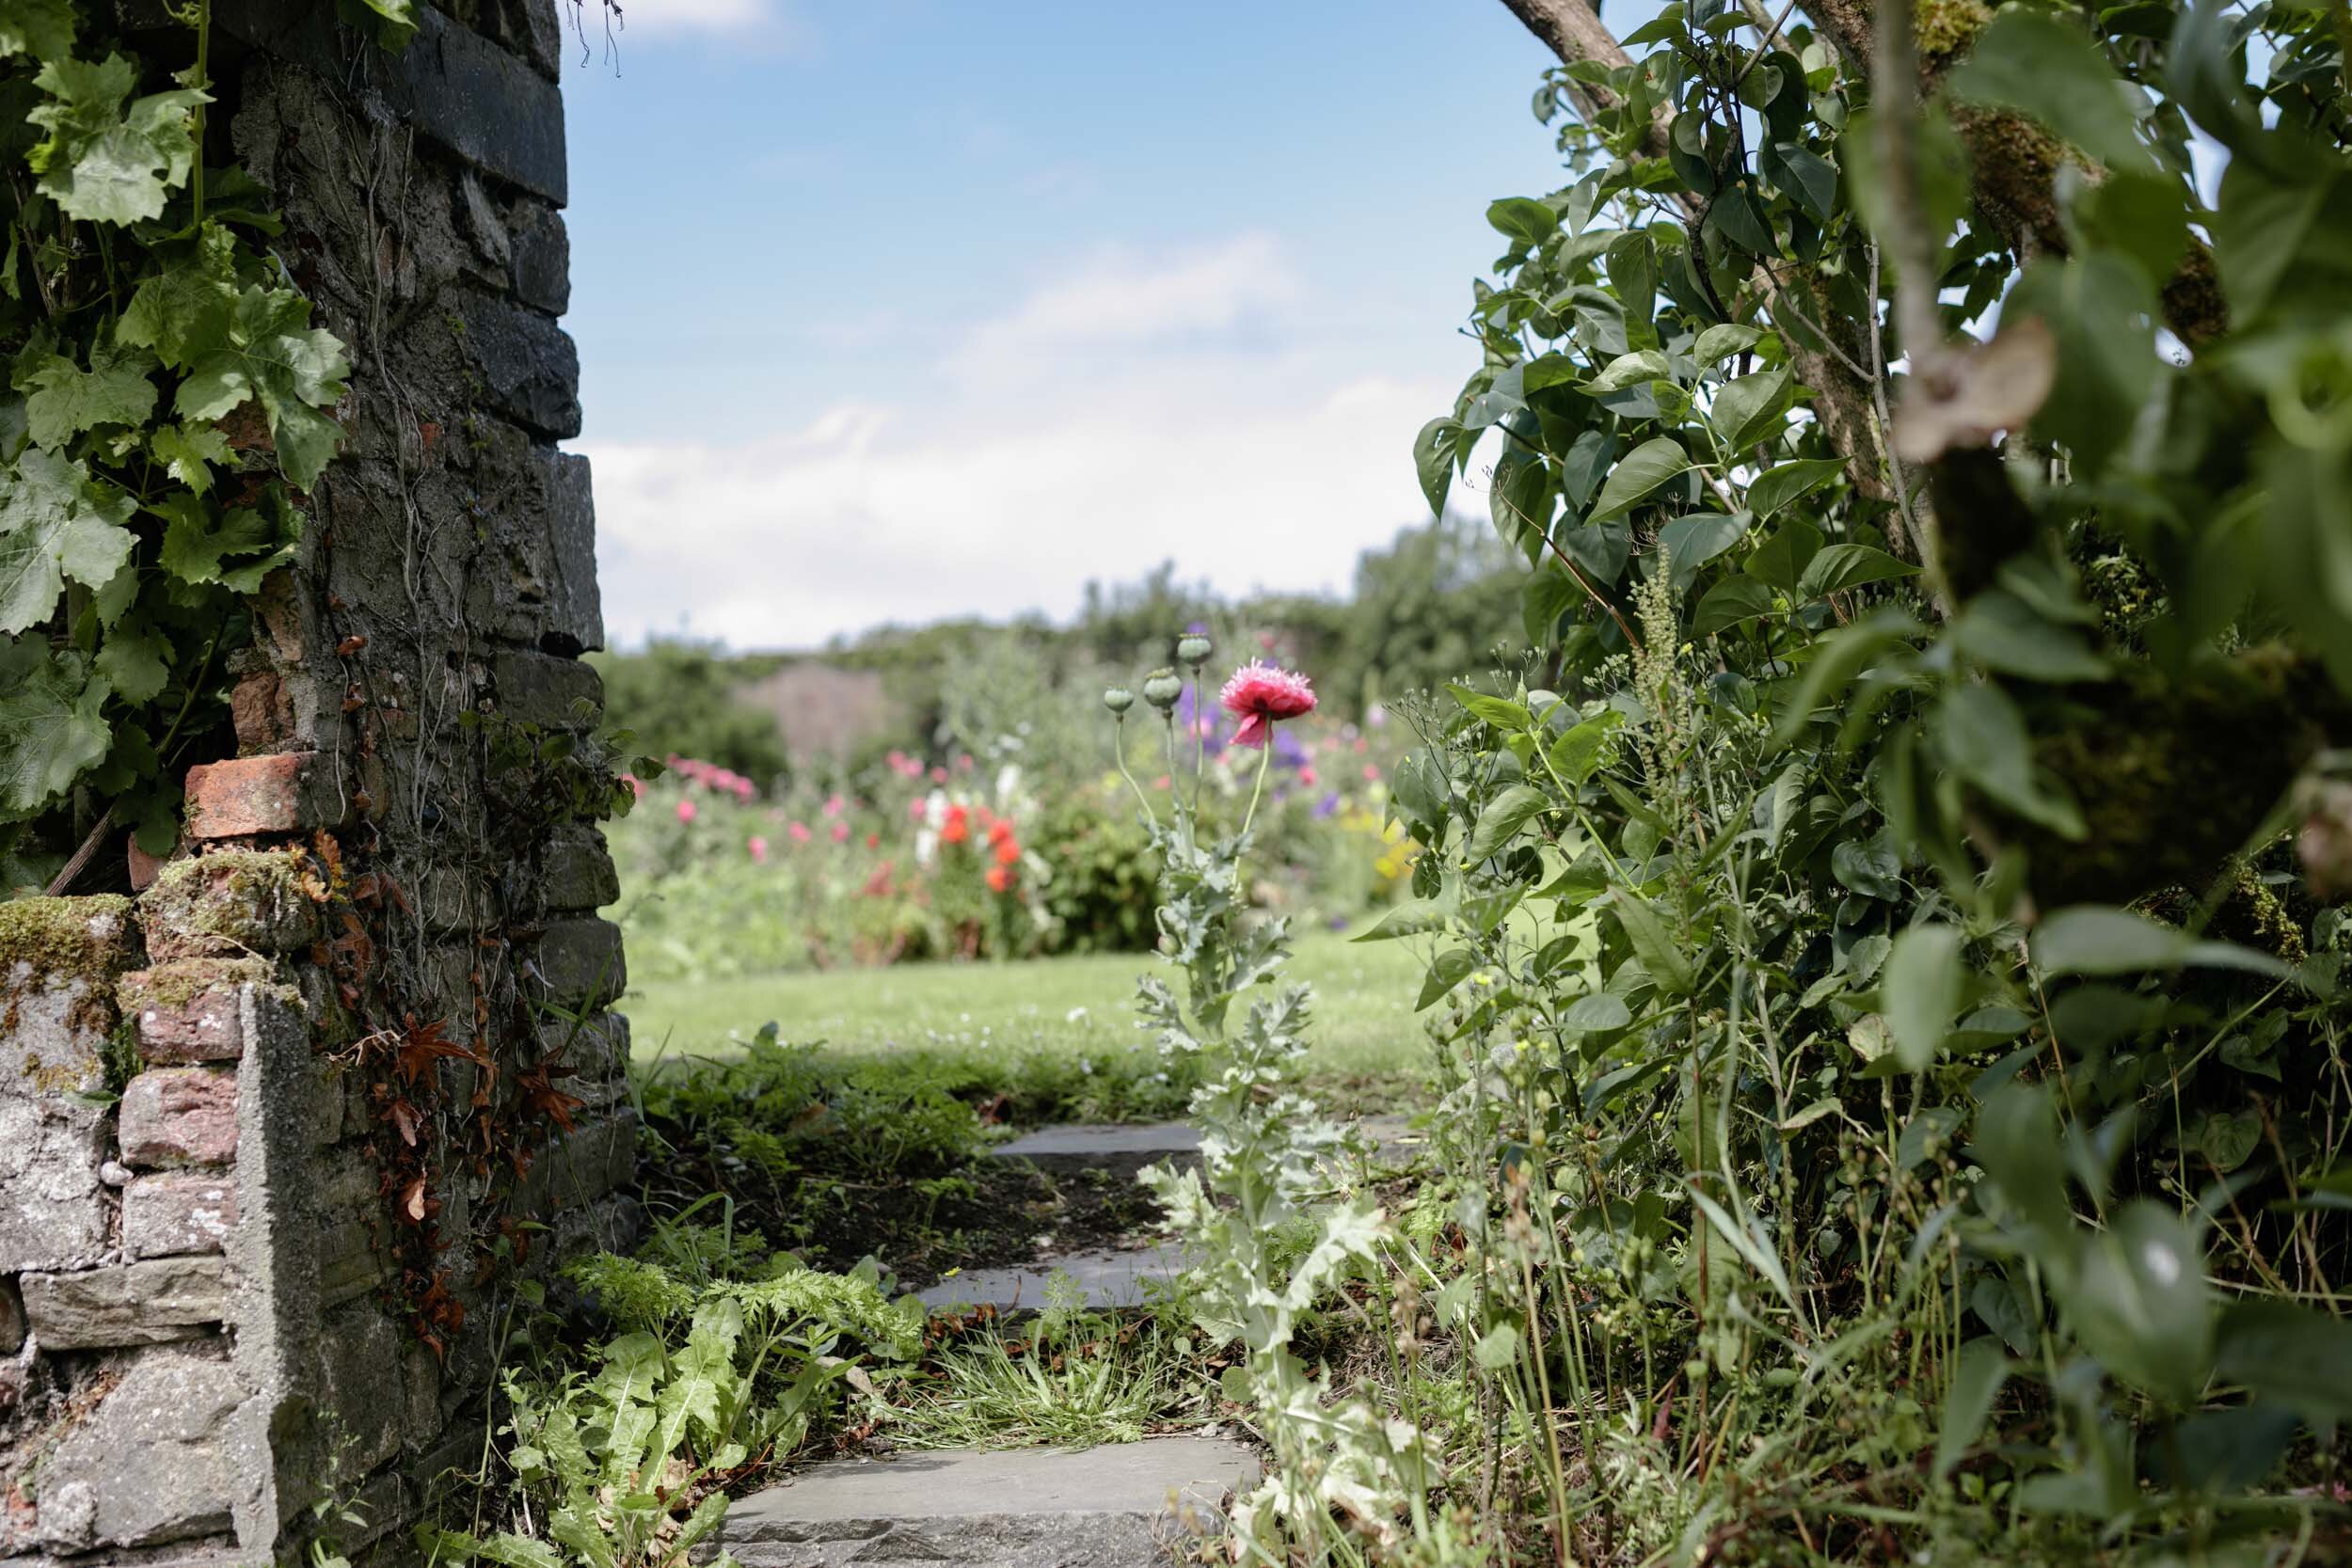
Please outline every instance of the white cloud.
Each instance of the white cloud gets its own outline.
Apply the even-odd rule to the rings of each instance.
[[[737,43],[750,41],[799,54],[814,42],[814,30],[781,0],[620,0],[621,18],[612,26],[618,42],[664,40],[688,34],[719,34]],[[583,0],[581,14],[588,36],[593,41],[599,34],[601,0]]]
[[[1277,328],[1303,292],[1272,240],[1246,235],[1220,245],[1146,261],[1128,256],[1096,257],[945,349],[931,396],[906,404],[842,403],[804,428],[734,446],[584,443],[596,466],[600,565],[611,635],[621,642],[682,626],[741,647],[803,646],[886,621],[1074,609],[1086,580],[1131,578],[1165,558],[1227,590],[1341,588],[1360,548],[1384,541],[1422,510],[1408,452],[1412,433],[1451,390],[1367,373],[1356,352],[1299,347]]]

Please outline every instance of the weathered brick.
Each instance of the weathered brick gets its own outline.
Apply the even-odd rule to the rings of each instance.
[[[237,1220],[237,1193],[234,1181],[225,1177],[197,1173],[171,1173],[138,1177],[122,1192],[122,1233],[125,1249],[135,1259],[221,1252]]]
[[[518,203],[507,221],[513,286],[517,297],[533,308],[560,317],[568,308],[569,291],[568,272],[569,251],[567,230],[561,215],[551,205],[527,200]]]
[[[299,850],[215,850],[201,856],[172,863],[138,900],[151,955],[162,961],[206,957],[238,957],[306,947],[317,935],[319,915]]]
[[[310,827],[307,777],[315,761],[312,753],[295,752],[242,758],[191,768],[186,778],[186,830],[190,836],[199,840],[290,833]]]
[[[188,1165],[226,1164],[234,1157],[238,1141],[236,1078],[231,1074],[200,1068],[151,1069],[134,1078],[124,1093],[119,1109],[119,1137],[123,1163],[138,1168],[169,1168]]]
[[[548,317],[505,299],[484,296],[466,304],[461,310],[465,344],[489,407],[543,436],[561,440],[578,436],[580,427],[578,355],[571,338]]]
[[[246,984],[275,985],[274,968],[265,958],[183,958],[123,975],[116,990],[122,1012],[135,1023],[143,1059],[152,1064],[178,1065],[235,1060],[243,1053],[244,1044],[239,994]]]
[[[216,1560],[210,1553],[183,1555],[164,1544],[227,1531],[242,1485],[234,1433],[235,1415],[249,1394],[225,1355],[177,1350],[138,1356],[87,1418],[74,1426],[43,1460],[38,1491],[43,1536],[66,1548],[163,1546],[162,1555],[106,1556],[103,1561],[138,1561],[155,1568]]]
[[[0,1356],[13,1355],[22,1346],[26,1333],[26,1325],[23,1303],[15,1278],[0,1277]]]
[[[498,652],[491,663],[499,710],[508,717],[546,726],[573,726],[583,722],[582,703],[600,713],[603,696],[601,678],[593,667],[577,659],[528,650],[510,649]]]
[[[548,908],[562,911],[582,911],[597,909],[616,901],[619,895],[617,872],[599,834],[585,826],[559,832],[550,841],[543,865],[542,893]]]
[[[135,1346],[182,1339],[224,1318],[230,1290],[226,1260],[215,1257],[159,1259],[70,1274],[28,1273],[20,1281],[28,1326],[43,1350]]]

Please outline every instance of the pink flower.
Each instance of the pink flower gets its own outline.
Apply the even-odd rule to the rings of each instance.
[[[696,804],[691,799],[682,799],[677,802],[676,811],[677,819],[682,823],[691,823],[699,813]]]
[[[1299,768],[1298,783],[1303,787],[1313,787],[1318,781],[1318,775],[1315,768],[1310,766]]]
[[[906,755],[901,750],[894,749],[886,754],[886,764],[895,772],[902,771],[907,759]]]
[[[810,841],[812,834],[808,827],[803,822],[796,820],[787,825],[787,834],[796,845],[804,845]]]
[[[1367,782],[1378,782],[1380,775],[1380,770],[1376,765],[1366,763],[1362,769],[1362,775]]]
[[[1300,717],[1313,710],[1317,701],[1307,677],[1254,660],[1237,669],[1219,693],[1221,705],[1240,721],[1232,743],[1251,748],[1268,745],[1273,722]]]
[[[622,780],[629,785],[636,799],[642,800],[646,793],[647,787],[644,782],[631,773],[624,772],[621,776]]]
[[[756,788],[750,779],[738,777],[734,788],[738,799],[746,803],[752,800]]]
[[[847,841],[850,834],[850,826],[845,821],[834,821],[831,831],[831,835],[834,843],[842,843]]]
[[[767,862],[769,851],[769,842],[764,836],[755,835],[748,840],[748,848],[751,858],[755,863],[763,864]]]
[[[945,784],[948,778],[948,772],[945,767],[934,766],[930,770],[930,779],[933,784]]]
[[[974,759],[970,753],[966,752],[958,756],[956,765],[959,770],[968,772],[972,770],[975,765]]]
[[[837,792],[828,798],[822,807],[823,815],[828,818],[839,817],[846,809],[847,803],[845,798]]]
[[[920,797],[909,802],[909,815],[911,819],[920,820],[925,816],[927,809],[926,801]]]

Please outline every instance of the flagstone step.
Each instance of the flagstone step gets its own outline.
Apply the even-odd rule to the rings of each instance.
[[[745,1568],[1157,1568],[1185,1537],[1217,1533],[1228,1496],[1254,1482],[1260,1470],[1253,1450],[1227,1437],[1168,1436],[1072,1452],[1041,1449],[915,1451],[882,1460],[831,1460],[733,1504],[721,1527],[720,1543]]]
[[[1150,1124],[1065,1124],[1041,1128],[990,1149],[994,1157],[1025,1160],[1050,1173],[1070,1174],[1097,1170],[1132,1174],[1153,1163],[1198,1164],[1199,1131],[1182,1122]]]
[[[987,1306],[1002,1316],[1036,1312],[1047,1306],[1050,1281],[1057,1273],[1066,1274],[1085,1294],[1087,1306],[1098,1309],[1123,1309],[1145,1305],[1148,1284],[1173,1282],[1186,1268],[1186,1250],[1179,1243],[1166,1243],[1133,1249],[1091,1248],[1023,1265],[975,1270],[954,1275],[916,1293],[933,1313]]]

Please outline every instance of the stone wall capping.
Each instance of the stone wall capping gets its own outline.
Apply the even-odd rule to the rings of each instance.
[[[26,1273],[19,1280],[29,1332],[44,1351],[136,1346],[183,1339],[225,1319],[230,1289],[228,1266],[223,1258],[208,1257],[149,1259],[72,1273]]]

